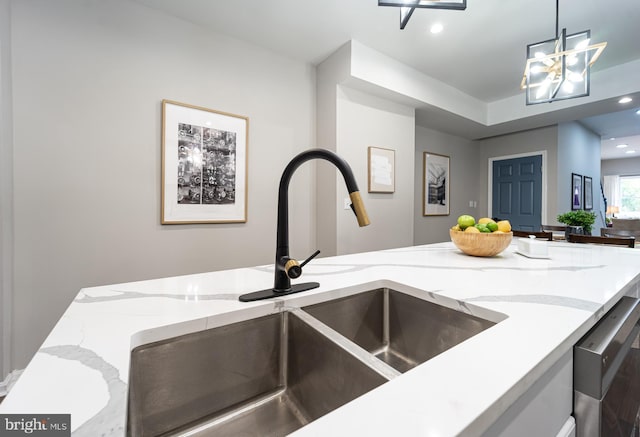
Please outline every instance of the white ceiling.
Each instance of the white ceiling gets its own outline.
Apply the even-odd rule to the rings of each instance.
[[[640,157],[640,136],[632,136],[628,137],[614,137],[607,139],[603,137],[602,142],[601,159],[611,159],[634,158]],[[639,172],[640,168],[638,168]]]
[[[353,39],[485,102],[490,102],[520,94],[524,105],[524,94],[519,88],[524,66],[527,44],[553,38],[555,34],[555,2],[551,0],[468,0],[466,11],[416,9],[405,30],[399,30],[399,8],[377,6],[377,0],[239,0],[233,1],[211,0],[135,0],[141,3],[230,36],[258,45],[295,59],[316,64],[323,60],[348,41]],[[640,0],[561,0],[560,5],[560,27],[572,33],[590,29],[593,42],[608,41],[607,48],[592,69],[593,73],[621,64],[640,59]],[[636,130],[634,134],[609,132],[617,122],[615,116],[600,121],[594,119],[587,125],[601,135],[612,136],[640,135],[640,122],[635,122]],[[436,22],[443,23],[444,30],[436,35],[429,33],[430,26]],[[640,108],[639,101],[630,103],[636,109]],[[579,108],[574,119],[582,117]]]
[[[599,133],[602,139],[601,159],[612,159],[633,158],[640,157],[640,109],[637,109],[640,105],[636,104],[634,108],[621,111],[582,119],[581,123],[593,131]],[[620,145],[627,145],[627,147],[616,147]]]

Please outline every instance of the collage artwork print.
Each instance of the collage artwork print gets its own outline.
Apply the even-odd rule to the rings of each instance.
[[[212,205],[235,204],[236,188],[236,133],[190,124],[178,123],[178,162],[177,181],[178,185],[177,198],[177,204],[208,204]]]

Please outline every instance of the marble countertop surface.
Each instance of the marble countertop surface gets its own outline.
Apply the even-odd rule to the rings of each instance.
[[[273,266],[246,268],[82,289],[63,315],[1,405],[0,413],[71,413],[73,436],[124,436],[126,432],[126,408],[130,352],[135,346],[183,334],[193,332],[380,287],[389,287],[482,317],[502,320],[494,326],[297,431],[295,436],[358,435],[474,436],[482,434],[498,417],[589,330],[623,295],[639,295],[640,251],[624,248],[548,242],[549,259],[531,259],[517,254],[515,240],[502,254],[487,259],[463,255],[452,242],[317,259],[306,266],[303,278],[293,282],[318,281],[321,288],[282,298],[250,303],[239,303],[238,295],[270,287],[273,280]]]

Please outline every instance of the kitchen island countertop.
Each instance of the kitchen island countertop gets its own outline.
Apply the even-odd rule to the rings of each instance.
[[[274,266],[261,266],[82,289],[60,319],[0,407],[0,414],[19,413],[40,414],[71,413],[73,436],[125,436],[130,350],[138,345],[193,332],[380,287],[394,288],[482,317],[499,320],[496,325],[295,432],[295,436],[348,435],[466,436],[481,435],[603,316],[623,295],[639,295],[640,250],[549,241],[549,259],[530,259],[517,254],[514,241],[502,254],[491,258],[479,258],[463,255],[451,242],[316,259],[306,266],[302,281],[319,281],[320,288],[277,299],[247,303],[238,302],[239,295],[271,286]]]

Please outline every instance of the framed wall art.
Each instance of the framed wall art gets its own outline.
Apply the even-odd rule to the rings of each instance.
[[[583,208],[583,198],[582,175],[578,174],[572,173],[571,192],[571,210],[579,210]]]
[[[225,223],[246,222],[247,216],[247,186],[248,118],[205,108],[167,100],[162,100],[162,201],[161,224]]]
[[[583,188],[584,193],[583,200],[583,210],[593,210],[593,197],[592,178],[584,175]]]
[[[368,147],[368,193],[393,193],[395,190],[395,150],[374,147]]]
[[[423,216],[444,215],[449,215],[450,211],[450,191],[449,187],[450,181],[450,157],[428,152],[423,152]]]

